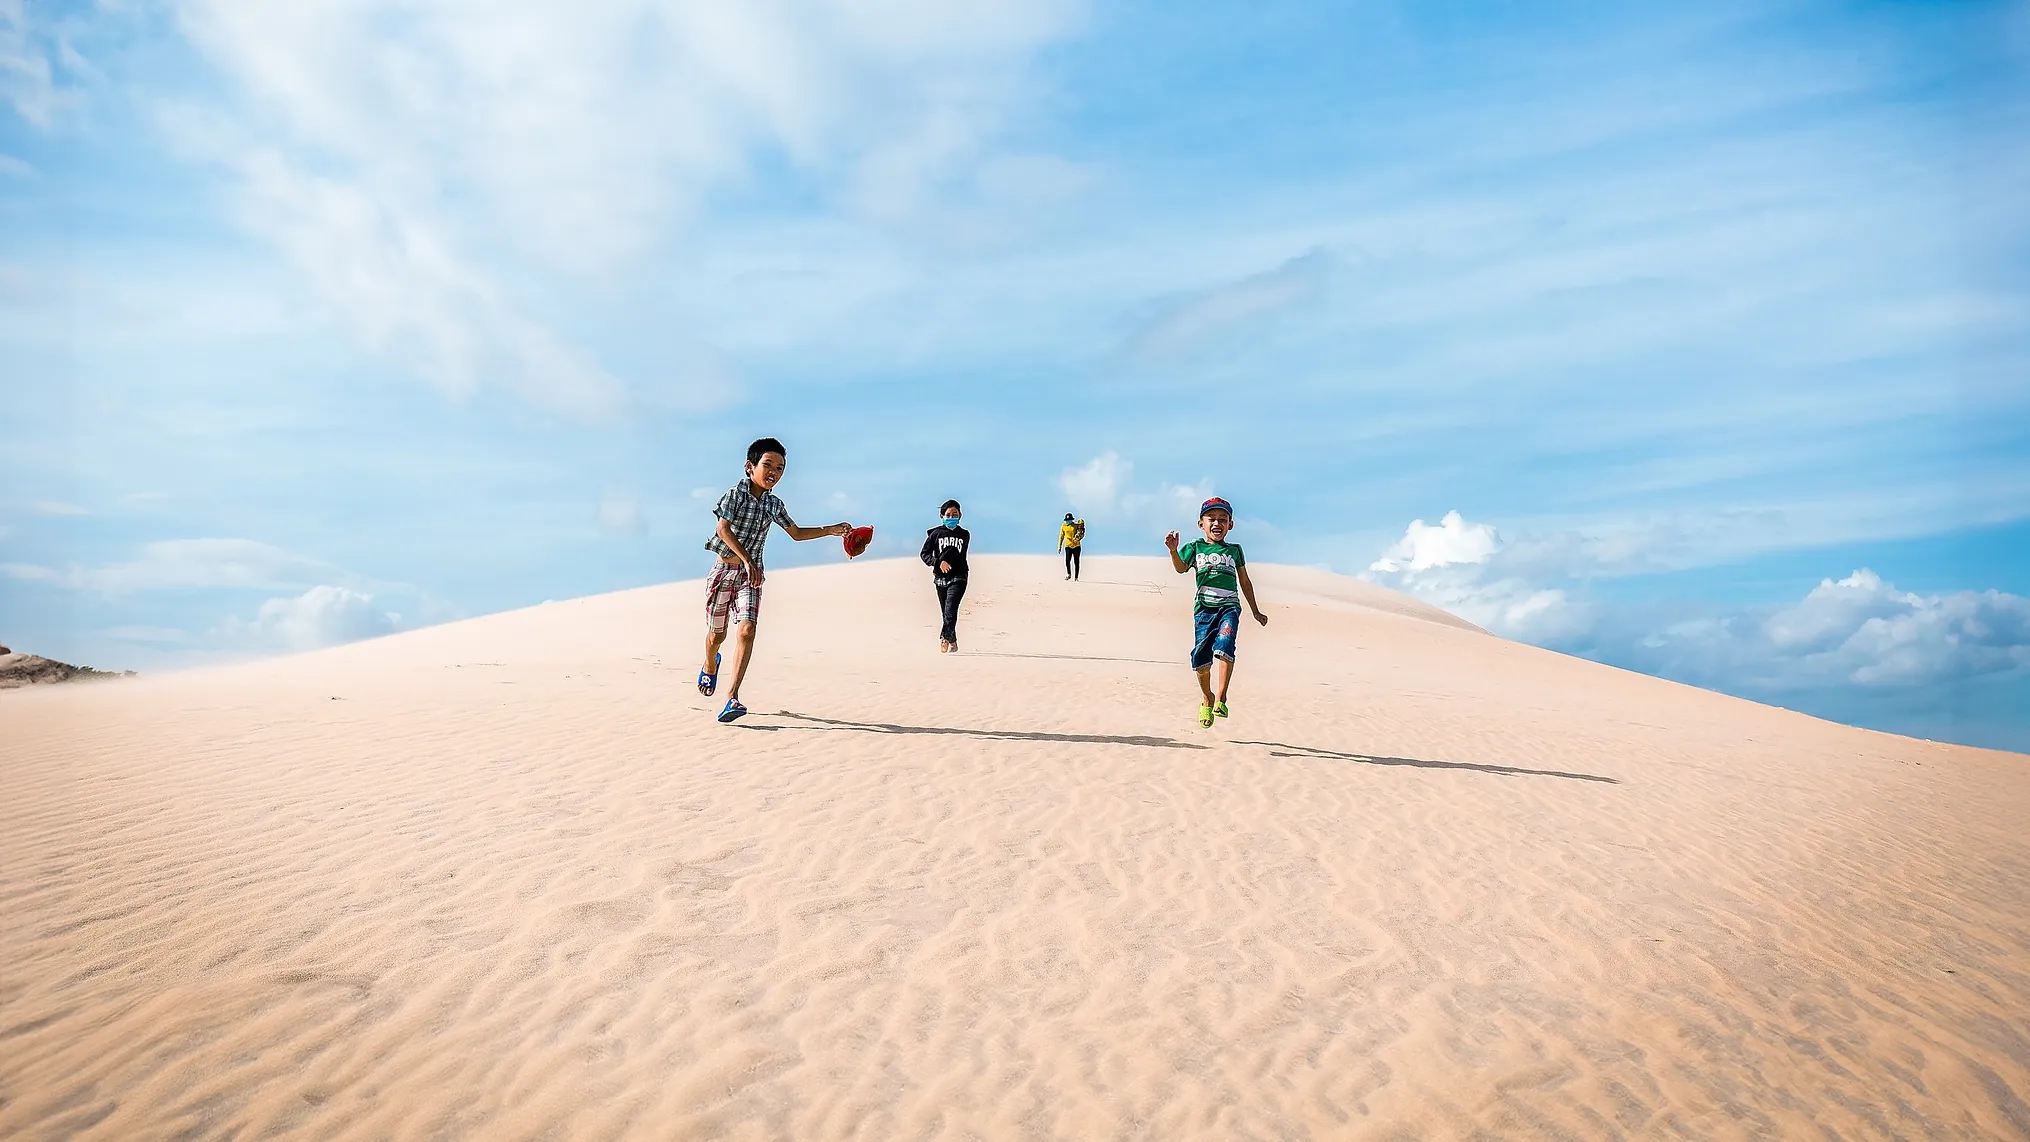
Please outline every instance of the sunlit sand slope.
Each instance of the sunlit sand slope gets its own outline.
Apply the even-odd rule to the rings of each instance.
[[[695,689],[700,587],[691,582],[551,605],[269,663],[172,677],[0,694],[0,1137],[435,1139],[2030,1138],[2030,759],[1872,734],[1520,646],[1366,584],[1293,568],[1254,569],[1273,625],[1242,631],[1233,718],[1201,731],[1187,668],[1189,585],[1156,560],[1092,558],[1074,585],[1046,557],[979,559],[957,656],[939,656],[929,576],[914,561],[844,564],[771,576],[747,722],[721,727]]]

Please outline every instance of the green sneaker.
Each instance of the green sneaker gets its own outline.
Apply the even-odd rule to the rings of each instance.
[[[1210,728],[1213,724],[1215,716],[1213,707],[1201,705],[1198,709],[1198,717],[1199,725],[1203,728]]]
[[[1228,705],[1223,701],[1218,703],[1213,707],[1213,711],[1216,716],[1222,718],[1230,716]]]

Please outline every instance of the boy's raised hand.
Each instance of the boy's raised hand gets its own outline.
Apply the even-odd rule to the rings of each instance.
[[[1174,554],[1178,549],[1180,537],[1179,532],[1173,530],[1167,533],[1165,539],[1166,547]]]

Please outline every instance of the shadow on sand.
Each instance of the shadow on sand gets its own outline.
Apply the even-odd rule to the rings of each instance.
[[[966,651],[966,657],[987,657],[1077,661],[1137,663],[1164,666],[1172,666],[1184,660],[1182,658],[1165,660],[1127,657],[1069,654],[1035,653],[996,651]]]
[[[926,727],[829,719],[782,710],[776,716],[811,724],[806,727],[759,725],[740,723],[741,728],[764,731],[804,728],[828,731],[852,731],[870,733],[908,735],[947,735],[966,736],[988,740],[1057,742],[1079,744],[1123,745],[1151,748],[1206,750],[1209,746],[1153,736],[1057,733],[1032,731],[984,730],[943,727]]]
[[[826,732],[845,731],[877,734],[963,736],[986,740],[1055,742],[1075,744],[1123,745],[1150,748],[1209,750],[1212,746],[1155,736],[1087,734],[917,726],[832,719],[780,710],[775,716],[807,724],[802,726],[763,725],[744,722],[738,724],[741,729],[766,732],[800,729]],[[1370,765],[1445,770],[1465,770],[1501,776],[1544,776],[1608,784],[1621,784],[1618,779],[1590,774],[1499,765],[1389,757],[1336,751],[1280,743],[1235,739],[1231,744],[1270,747],[1271,756],[1346,761]]]
[[[1326,750],[1283,743],[1235,740],[1234,744],[1270,747],[1272,756],[1348,761],[1367,765],[1412,767],[1428,769],[1465,770],[1504,776],[1543,776],[1610,784],[1621,784],[1618,779],[1590,774],[1487,764],[1437,761],[1379,756]]]

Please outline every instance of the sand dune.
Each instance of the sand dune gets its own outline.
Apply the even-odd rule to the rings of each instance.
[[[912,561],[776,572],[743,725],[717,726],[694,690],[699,586],[690,582],[541,607],[256,665],[98,687],[21,690],[1,696],[0,1138],[559,1139],[2030,1138],[2030,759],[1862,732],[1502,641],[1413,601],[1317,571],[1257,569],[1272,626],[1243,632],[1233,719],[1202,732],[1186,668],[1189,584],[1154,560],[1092,558],[1074,586],[1045,558],[980,558],[957,656],[939,656],[929,579]]]

